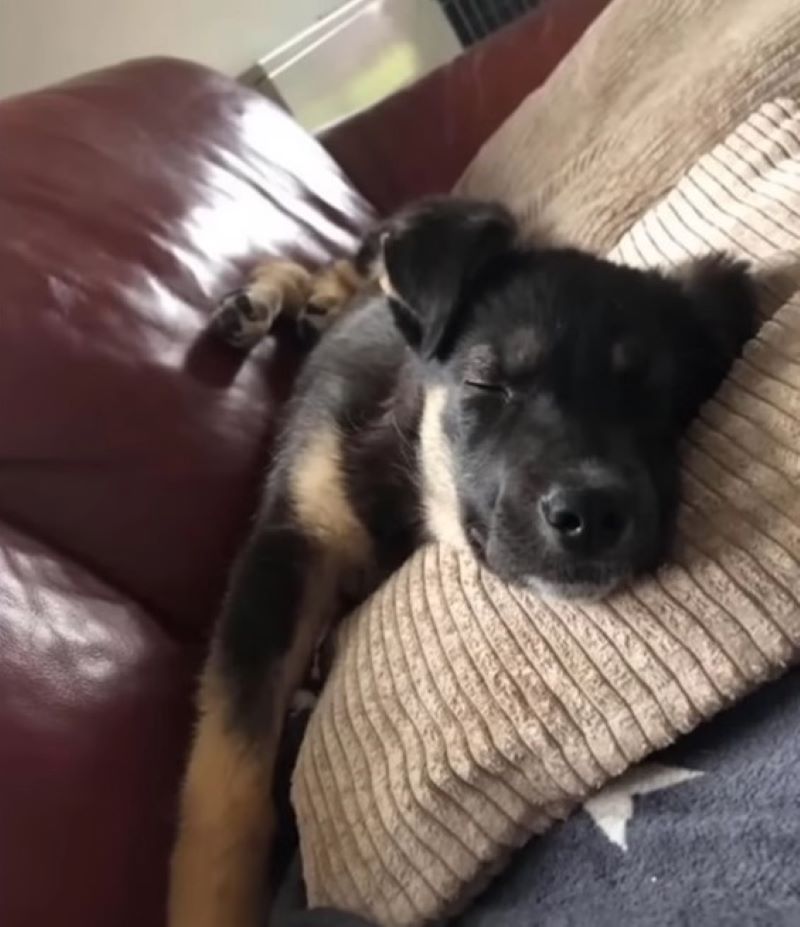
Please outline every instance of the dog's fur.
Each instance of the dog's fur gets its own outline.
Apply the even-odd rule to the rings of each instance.
[[[355,265],[338,264],[323,275],[330,298],[323,304],[313,298],[321,280],[283,263],[262,269],[249,290],[226,301],[215,324],[232,342],[249,343],[264,335],[280,311],[318,328],[337,317],[301,372],[252,536],[239,559],[199,692],[200,721],[184,787],[180,832],[173,862],[169,927],[256,927],[263,905],[263,877],[274,825],[270,794],[283,719],[320,636],[348,599],[362,598],[428,537],[467,547],[508,580],[560,595],[597,595],[661,560],[668,544],[676,505],[679,437],[700,405],[714,391],[754,325],[754,297],[745,267],[722,257],[708,258],[674,276],[619,267],[579,251],[521,245],[511,215],[497,205],[450,199],[427,201],[391,221],[369,237]]]

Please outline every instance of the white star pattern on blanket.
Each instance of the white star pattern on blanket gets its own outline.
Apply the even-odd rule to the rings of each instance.
[[[600,791],[585,802],[584,808],[598,827],[613,844],[627,852],[627,825],[634,813],[634,797],[673,787],[679,784],[702,776],[703,772],[676,767],[671,767],[656,763],[644,763],[628,771],[618,778],[612,781]]]

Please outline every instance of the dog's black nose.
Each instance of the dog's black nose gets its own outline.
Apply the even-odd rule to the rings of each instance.
[[[623,536],[631,520],[630,502],[625,492],[616,487],[589,487],[581,488],[557,486],[551,489],[541,500],[541,509],[550,534],[565,550],[589,556],[607,553],[615,547]]]

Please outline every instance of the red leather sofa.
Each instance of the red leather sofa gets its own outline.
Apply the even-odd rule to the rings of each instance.
[[[349,250],[373,217],[419,195],[448,189],[488,134],[551,70],[606,0],[555,0],[412,87],[313,139],[269,101],[202,67],[166,58],[131,62],[0,104],[0,924],[7,927],[158,927],[163,924],[168,852],[173,832],[176,794],[190,726],[193,682],[233,552],[245,532],[269,454],[274,422],[299,358],[291,345],[271,341],[245,360],[228,352],[202,334],[212,305],[264,254],[293,255],[313,264]]]

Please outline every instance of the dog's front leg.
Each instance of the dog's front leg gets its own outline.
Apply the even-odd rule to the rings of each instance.
[[[245,549],[234,572],[230,597],[219,624],[199,693],[199,721],[184,783],[178,838],[173,856],[168,927],[256,927],[264,913],[266,876],[275,822],[272,795],[276,757],[285,716],[294,692],[301,683],[320,633],[335,614],[339,595],[354,570],[362,570],[371,553],[368,535],[349,505],[344,486],[339,437],[335,429],[320,424],[284,455],[282,468],[271,479],[259,527]]]

